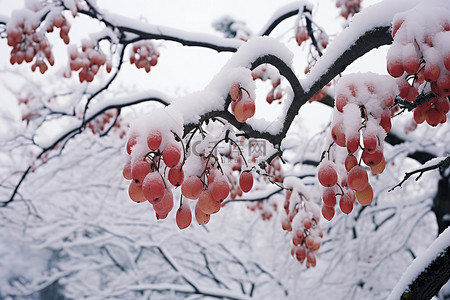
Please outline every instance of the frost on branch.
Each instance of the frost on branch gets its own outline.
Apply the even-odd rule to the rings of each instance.
[[[418,125],[425,121],[432,126],[447,122],[446,115],[450,108],[448,97],[450,93],[450,5],[448,1],[433,1],[431,6],[429,2],[423,2],[408,11],[397,14],[393,21],[392,36],[394,41],[387,55],[387,69],[390,75],[398,78],[399,96],[408,102],[415,102],[414,119]],[[416,102],[417,95],[427,93],[434,95],[425,103]]]

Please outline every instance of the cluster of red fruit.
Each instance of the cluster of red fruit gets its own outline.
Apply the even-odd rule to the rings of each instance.
[[[71,25],[63,15],[57,15],[52,20],[47,28],[47,32],[53,32],[54,28],[55,27],[60,29],[60,38],[64,41],[65,45],[70,43],[70,39],[68,35],[69,31],[70,31]]]
[[[299,46],[304,42],[309,39],[309,36],[307,28],[304,26],[297,26],[295,30],[295,37],[296,41]]]
[[[263,180],[268,180],[272,182],[279,182],[277,183],[283,182],[284,178],[284,173],[283,173],[281,160],[277,155],[271,162],[267,168],[266,167],[267,176],[263,177],[265,179]]]
[[[50,65],[54,65],[54,57],[52,53],[50,44],[47,38],[39,26],[39,22],[33,18],[27,19],[24,15],[20,18],[13,18],[14,22],[8,22],[7,27],[7,44],[13,48],[10,55],[10,64],[20,64],[24,61],[28,63],[35,61],[31,68],[34,73],[37,67],[42,74],[46,72],[48,68],[47,63],[44,61],[47,60]],[[55,25],[52,23],[50,27],[52,31],[54,26],[61,25],[57,21]]]
[[[414,120],[417,124],[421,124],[425,121],[432,126],[436,126],[441,123],[445,123],[447,120],[446,114],[450,111],[450,101],[446,98],[434,98],[428,102],[421,105],[415,108],[413,112]]]
[[[281,81],[281,77],[278,71],[271,69],[269,65],[263,64],[254,69],[251,73],[253,80],[261,79],[263,81],[270,80],[272,85],[271,89],[268,93],[266,97],[266,101],[270,104],[274,101],[279,101],[281,104],[281,99],[283,95],[282,89],[280,85]]]
[[[310,8],[302,12],[303,15],[299,17],[300,23],[296,25],[295,32],[295,39],[299,47],[300,46],[306,41],[310,38],[311,33],[315,36],[311,36],[311,38],[314,38],[317,43],[316,46],[322,50],[326,48],[328,44],[328,35],[319,27],[308,19],[311,18],[310,12],[313,8]],[[303,17],[306,19],[306,22],[310,22],[311,32],[308,31],[308,27],[301,21]]]
[[[319,249],[323,235],[322,231],[318,223],[320,218],[320,211],[316,204],[310,201],[308,194],[304,190],[304,185],[296,179],[292,180],[285,180],[286,195],[284,205],[283,207],[286,214],[282,221],[282,227],[283,229],[292,233],[292,242],[291,253],[301,264],[306,260],[306,266],[307,268],[316,266],[316,258],[314,252]]]
[[[254,116],[255,112],[255,101],[250,96],[249,92],[244,88],[237,82],[233,82],[230,87],[230,96],[232,100],[231,107],[233,113],[237,121],[244,122],[248,119]]]
[[[127,144],[127,152],[130,156],[123,170],[123,175],[126,179],[131,180],[129,188],[129,197],[136,202],[148,201],[153,205],[157,219],[165,219],[173,207],[173,189],[181,186],[181,194],[180,205],[176,213],[176,225],[181,229],[187,228],[192,223],[192,214],[189,202],[191,200],[196,201],[194,212],[198,224],[205,224],[209,222],[211,214],[215,214],[221,209],[222,203],[230,194],[230,181],[219,164],[219,160],[212,151],[208,153],[198,153],[194,156],[190,156],[188,162],[196,166],[186,166],[185,146],[179,136],[173,133],[167,133],[164,137],[159,129],[152,129],[144,142],[136,135],[130,135]],[[239,184],[240,192],[249,192],[253,186],[253,176],[250,170],[240,171]]]
[[[135,64],[138,69],[144,68],[146,72],[150,72],[151,68],[157,64],[160,54],[158,50],[150,40],[140,40],[142,41],[135,42],[132,46],[132,50],[130,54],[130,63]]]
[[[94,119],[87,124],[86,127],[91,130],[92,134],[101,134],[112,125],[112,130],[116,132],[120,139],[123,139],[126,135],[126,130],[124,125],[123,127],[123,122],[121,118],[117,118],[117,110],[113,109],[105,112]],[[112,120],[115,122],[114,125],[110,124]]]
[[[124,167],[123,172],[124,179],[131,180],[129,187],[129,195],[132,200],[138,203],[148,201],[152,204],[158,219],[165,219],[173,207],[173,196],[171,188],[168,187],[168,183],[160,172],[163,162],[169,169],[168,181],[175,186],[179,186],[183,180],[184,174],[180,166],[181,152],[181,144],[173,137],[166,136],[166,143],[162,146],[163,137],[160,131],[156,129],[150,132],[144,143],[138,146],[137,141],[138,135],[132,134],[128,139],[126,146],[127,153],[130,155],[128,160]],[[131,155],[134,150],[136,154]]]
[[[367,170],[361,165],[361,161],[370,168],[373,175],[383,173],[385,166],[385,161],[383,153],[383,141],[391,127],[390,112],[389,107],[393,106],[396,87],[389,77],[375,74],[357,74],[344,76],[336,87],[336,101],[335,106],[336,110],[334,115],[331,132],[332,138],[338,147],[346,148],[348,154],[344,161],[333,161],[331,150],[328,150],[328,159],[323,160],[318,168],[318,179],[323,188],[322,200],[323,198],[322,213],[327,220],[331,220],[335,214],[336,196],[340,196],[339,205],[341,211],[347,214],[352,211],[355,199],[362,205],[369,205],[373,198],[373,190],[368,180]],[[361,156],[358,163],[358,151],[362,148]],[[362,81],[360,85],[354,85],[360,80]],[[363,146],[360,145],[362,135]]]
[[[263,221],[267,221],[271,219],[273,215],[273,212],[277,211],[277,206],[276,202],[270,200],[270,199],[268,200],[263,200],[247,203],[247,208],[252,211],[256,211],[260,212],[261,217]]]
[[[100,48],[98,44],[91,40],[86,40],[86,39],[82,41],[81,52],[79,52],[79,49],[74,45],[68,49],[70,58],[70,71],[81,71],[78,73],[80,82],[92,82],[95,76],[98,72],[101,66],[105,65],[108,73],[112,71],[112,65],[111,61],[106,58],[106,56]]]
[[[413,21],[407,15],[401,14],[394,19],[392,33],[394,42],[389,50],[387,60],[387,69],[390,75],[394,77],[398,77],[399,97],[411,102],[415,101],[418,94],[418,90],[425,90],[430,89],[437,98],[414,109],[414,119],[419,125],[425,121],[432,126],[436,126],[441,123],[445,123],[447,119],[446,116],[450,106],[449,101],[446,97],[450,95],[450,51],[448,48],[448,42],[450,38],[450,19],[447,14],[446,18],[437,18],[432,22],[438,22],[432,26],[427,26],[427,32],[421,36],[416,36],[413,31],[415,27],[410,28],[412,22],[417,26],[415,17]]]
[[[340,8],[341,10],[340,15],[346,19],[347,19],[360,11],[361,7],[361,0],[336,0],[336,7]]]

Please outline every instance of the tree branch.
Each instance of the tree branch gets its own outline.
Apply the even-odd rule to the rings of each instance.
[[[419,174],[415,180],[419,180],[423,173],[440,168],[448,168],[450,165],[450,155],[449,155],[444,159],[435,164],[423,167],[410,172],[406,172],[404,177],[402,181],[390,189],[389,192],[393,190],[398,187],[401,187],[403,183],[407,180],[413,175],[419,173]]]
[[[431,299],[450,278],[450,228],[443,232],[423,254],[418,256],[403,274],[403,275],[390,295],[388,300],[418,300]]]

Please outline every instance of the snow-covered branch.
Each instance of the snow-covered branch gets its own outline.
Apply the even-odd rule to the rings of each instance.
[[[403,274],[394,289],[387,300],[406,299],[431,299],[450,278],[450,230],[448,227],[422,255],[418,256]]]

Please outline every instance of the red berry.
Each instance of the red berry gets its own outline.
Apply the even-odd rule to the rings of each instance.
[[[192,219],[192,215],[191,210],[188,204],[187,203],[183,203],[179,208],[177,211],[176,216],[176,223],[179,228],[180,229],[184,229],[188,227],[191,223]]]
[[[322,214],[325,219],[329,221],[333,218],[335,214],[335,210],[334,207],[330,207],[325,205],[322,205]]]
[[[145,197],[149,202],[153,204],[159,200],[164,196],[165,188],[164,182],[161,176],[158,172],[150,172],[145,178],[142,184],[142,190]]]
[[[188,198],[189,199],[198,199],[203,187],[201,180],[196,176],[194,175],[195,176],[190,176],[184,180],[181,186],[181,191],[184,197]]]
[[[331,130],[331,134],[333,139],[337,145],[342,147],[346,147],[346,142],[345,144],[346,138],[344,132],[343,134],[342,126],[340,125],[334,125]]]
[[[336,108],[339,112],[343,112],[343,109],[346,104],[347,106],[348,101],[349,101],[347,97],[343,95],[338,95],[335,100],[335,104]]]
[[[347,171],[350,171],[354,166],[358,165],[358,163],[357,159],[353,154],[349,154],[346,158],[344,164]]]
[[[161,133],[159,130],[153,130],[147,137],[147,143],[150,150],[154,151],[158,150],[159,147],[161,143],[162,138]]]
[[[383,152],[381,148],[377,147],[376,150],[371,153],[367,151],[366,152],[365,148],[362,154],[362,158],[364,162],[367,166],[372,166],[376,165],[382,161],[383,156]]]
[[[227,198],[230,192],[230,187],[226,179],[222,177],[216,176],[216,178],[213,183],[209,185],[209,190],[211,194],[213,199],[218,202],[221,202]]]
[[[216,213],[220,210],[221,206],[220,202],[214,200],[209,191],[205,190],[204,190],[200,193],[197,205],[205,214],[212,214]]]
[[[318,179],[322,186],[329,187],[336,185],[338,178],[336,171],[333,166],[329,163],[325,162],[326,163],[322,163],[319,167],[318,175]]]
[[[126,149],[128,154],[131,154],[132,148],[136,143],[136,135],[131,135],[128,140],[127,142]]]
[[[325,188],[323,191],[322,199],[325,206],[332,207],[334,207],[336,203],[336,196],[333,188]]]
[[[235,82],[231,84],[230,89],[230,96],[233,101],[237,101],[240,100],[242,94],[240,88],[240,86],[238,82]]]
[[[131,167],[131,174],[132,178],[137,184],[142,185],[142,183],[147,174],[151,171],[151,167],[149,162],[148,162],[144,159],[139,159],[133,163]]]
[[[168,175],[168,179],[171,184],[176,187],[180,186],[183,182],[184,178],[184,172],[181,166],[177,165],[169,170]]]
[[[388,59],[387,64],[387,69],[389,74],[393,77],[399,77],[403,75],[404,71],[403,63],[402,63],[401,59],[397,58],[393,59]]]
[[[339,203],[340,208],[343,213],[348,214],[353,210],[353,202],[347,193],[345,193],[345,194],[341,196]]]
[[[178,143],[174,142],[170,142],[164,147],[163,154],[163,160],[166,165],[170,168],[172,168],[176,166],[179,162],[181,157],[181,152],[179,148]]]
[[[128,191],[130,199],[138,203],[145,202],[146,200],[144,196],[142,191],[142,187],[135,182],[131,180]]]
[[[246,193],[250,191],[253,185],[253,176],[251,172],[249,171],[245,171],[241,173],[239,179],[239,184],[242,191]]]
[[[373,198],[373,190],[370,184],[368,184],[366,188],[364,190],[356,192],[356,197],[358,201],[360,204],[365,206],[370,204],[372,202]]]
[[[210,215],[205,213],[199,208],[198,203],[197,204],[195,207],[195,217],[199,225],[207,224],[208,223],[210,219]]]
[[[360,143],[360,137],[359,132],[356,132],[355,134],[351,136],[347,136],[346,145],[349,154],[351,154],[357,151],[359,147]]]
[[[366,188],[366,187],[368,183],[368,176],[366,170],[361,166],[354,166],[348,173],[347,182],[349,187],[354,190],[356,191],[360,191]]]

